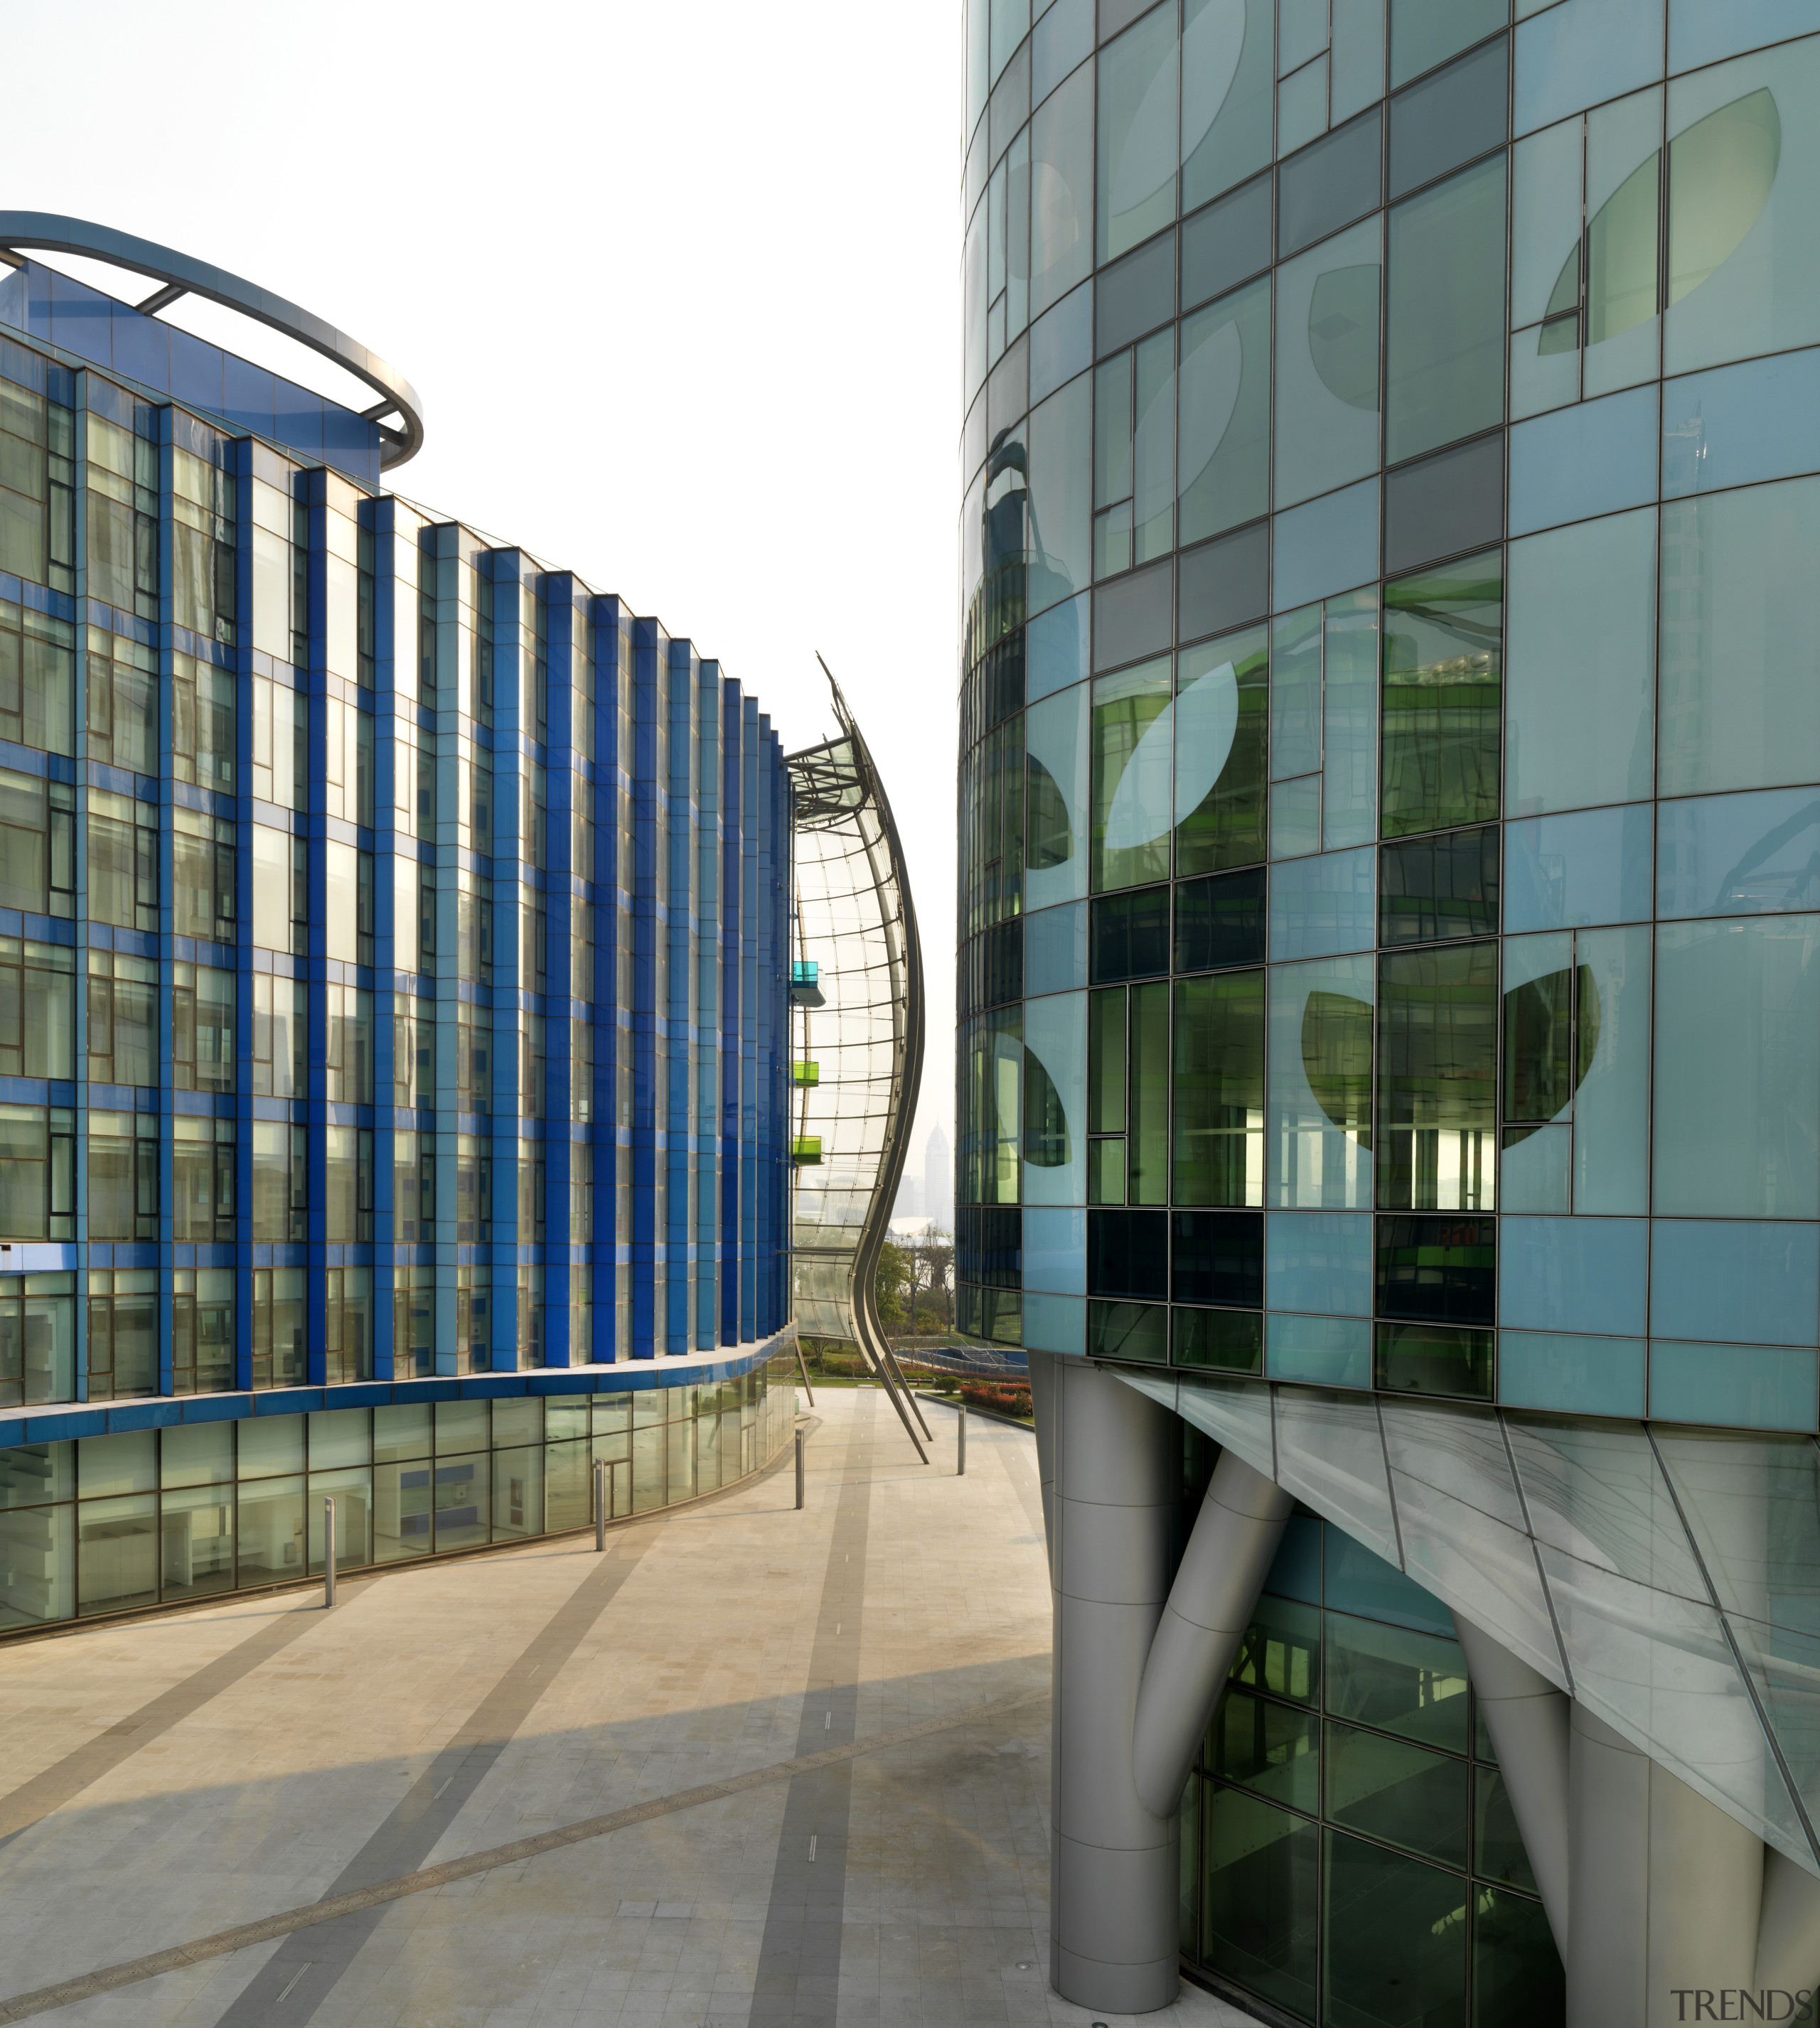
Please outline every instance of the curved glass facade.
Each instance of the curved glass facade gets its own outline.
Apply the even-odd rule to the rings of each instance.
[[[1820,1426],[1819,714],[1803,563],[1820,502],[1820,39],[1811,11],[1688,0],[976,0],[968,16],[957,1274],[962,1325],[984,1339],[1121,1363],[1172,1404],[1210,1390],[1222,1443],[1249,1423],[1383,1421],[1395,1397],[1437,1453],[1538,1417],[1608,1418],[1662,1487],[1669,1425],[1725,1428],[1727,1483],[1759,1504]],[[1764,1633],[1712,1648],[1714,1703],[1679,1735],[1646,1697],[1611,1723],[1667,1765],[1719,1759],[1739,1712],[1783,1817],[1774,1828],[1737,1783],[1722,1805],[1812,1873],[1805,1691],[1746,1691],[1751,1671],[1788,1674],[1800,1616],[1759,1601]],[[1625,1614],[1574,1559],[1667,1593],[1669,1560],[1693,1574],[1678,1521],[1629,1567],[1586,1515],[1625,1475],[1610,1458],[1587,1464],[1536,1601],[1579,1587],[1547,1671],[1595,1704]],[[1227,1971],[1310,2019],[1357,2019],[1318,1939],[1340,1876],[1322,1872],[1312,1809],[1296,1994]],[[1395,1528],[1381,1540],[1348,1505],[1333,1428],[1307,1438],[1296,1490],[1307,1507],[1429,1586]],[[1493,1569],[1490,1525],[1463,1529],[1459,1597]],[[1728,1598],[1717,1575],[1689,1593],[1715,1640]],[[1265,1443],[1258,1465],[1282,1481],[1295,1447]],[[1660,1611],[1651,1667],[1674,1649]]]
[[[795,911],[791,991],[794,1031],[791,1145],[796,1168],[793,1242],[796,1323],[806,1334],[857,1343],[896,1399],[903,1383],[877,1316],[876,1273],[903,1164],[920,1084],[924,1044],[922,964],[914,905],[891,812],[869,750],[835,685],[833,696],[843,736],[791,757]]]

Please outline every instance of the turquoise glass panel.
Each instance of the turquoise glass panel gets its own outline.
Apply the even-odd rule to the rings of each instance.
[[[1655,1211],[1666,1216],[1811,1218],[1820,1216],[1820,1056],[1813,1040],[1820,1030],[1820,965],[1814,949],[1820,917],[1791,916],[1662,926],[1658,931],[1654,1124]]]
[[[1025,1207],[1022,1219],[1021,1253],[1024,1289],[1072,1295],[1085,1295],[1086,1212],[1076,1208]]]
[[[1663,388],[1662,494],[1670,499],[1820,471],[1820,350],[1809,349],[1671,379]]]
[[[1273,609],[1279,610],[1304,604],[1370,582],[1379,574],[1380,485],[1374,479],[1326,495],[1276,517],[1273,524]]]
[[[1648,1324],[1648,1225],[1642,1219],[1505,1216],[1500,1222],[1499,1256],[1500,1326],[1524,1330],[1641,1336]]]
[[[1382,255],[1380,222],[1375,216],[1279,266],[1276,274],[1276,376],[1275,499],[1281,507],[1308,499],[1374,470],[1379,463],[1379,307]],[[1344,589],[1355,578],[1323,589]]]
[[[1374,960],[1366,956],[1273,968],[1270,978],[1266,1134],[1266,1203],[1282,1208],[1366,1209],[1373,1202],[1370,1143]]]
[[[1453,1638],[1451,1614],[1440,1601],[1391,1564],[1335,1526],[1324,1530],[1324,1602],[1329,1609]]]
[[[1375,851],[1369,847],[1288,862],[1273,869],[1270,886],[1269,952],[1273,962],[1371,949],[1376,940]]]
[[[1587,986],[1599,998],[1599,1034],[1575,1096],[1574,1208],[1577,1214],[1638,1214],[1649,1209],[1647,1168],[1649,1127],[1651,933],[1648,927],[1579,932],[1575,952],[1581,974],[1581,1049],[1587,1048]]]
[[[1506,810],[1516,816],[1638,801],[1651,794],[1654,770],[1655,514],[1646,510],[1559,528],[1510,543],[1507,557],[1504,686],[1506,717]]]
[[[1820,30],[1820,0],[1671,0],[1669,13],[1669,68],[1671,73],[1702,66],[1743,52]]]
[[[1664,919],[1787,912],[1820,907],[1820,788],[1801,787],[1663,802],[1658,812],[1657,914]]]
[[[1029,623],[1025,634],[1025,698],[1031,703],[1084,679],[1089,673],[1090,594],[1082,593],[1070,601],[1048,609]]]
[[[1820,1398],[1820,1370],[1814,1350],[1770,1346],[1719,1345],[1655,1339],[1651,1342],[1649,1413],[1653,1418],[1700,1424],[1809,1430],[1814,1427]]]
[[[1509,531],[1514,537],[1640,505],[1655,496],[1658,466],[1659,392],[1654,386],[1635,389],[1531,419],[1511,428],[1509,439]]]
[[[1086,986],[1087,980],[1088,910],[1085,901],[1076,901],[1040,911],[1026,917],[1025,925],[1025,992],[1030,998]]]
[[[1498,1191],[1499,1208],[1506,1212],[1566,1213],[1571,1207],[1572,1129],[1566,1124],[1555,1124],[1527,1129],[1506,1129],[1500,1156]]]
[[[1820,782],[1820,627],[1816,627],[1811,557],[1820,553],[1820,479],[1810,478],[1717,494],[1666,505],[1662,509],[1662,612],[1658,793],[1665,796]]]
[[[1792,1221],[1657,1219],[1652,1229],[1650,1326],[1657,1338],[1802,1346],[1820,1345],[1820,1227]]]
[[[1022,1297],[1021,1344],[1027,1349],[1058,1354],[1084,1355],[1086,1301],[1082,1298],[1027,1290]]]
[[[1651,912],[1651,805],[1640,804],[1535,818],[1506,825],[1503,900],[1507,934],[1648,920]]]
[[[1538,1334],[1504,1330],[1499,1338],[1498,1399],[1506,1405],[1610,1417],[1641,1417],[1645,1411],[1645,1345],[1642,1338],[1607,1338],[1566,1334]]]
[[[1278,1211],[1267,1215],[1266,1237],[1266,1304],[1273,1309],[1364,1317],[1372,1313],[1373,1222],[1369,1214]]]
[[[1369,1320],[1271,1313],[1266,1316],[1266,1350],[1267,1375],[1273,1379],[1325,1386],[1366,1389],[1372,1385],[1371,1329]]]
[[[1663,74],[1663,0],[1566,0],[1518,26],[1514,71],[1514,128],[1522,135],[1650,83]]]

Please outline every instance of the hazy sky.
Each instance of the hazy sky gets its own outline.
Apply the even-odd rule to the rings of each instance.
[[[398,490],[626,598],[754,692],[790,750],[834,730],[814,651],[835,671],[878,760],[909,854],[929,982],[929,1042],[912,1167],[933,1123],[952,1129],[960,5],[807,0],[786,9],[736,3],[429,6],[65,0],[9,14],[6,203],[101,220],[216,262],[335,322],[403,372],[424,398],[427,447],[395,477]],[[327,366],[297,367],[259,328],[183,305],[170,317],[335,394]]]

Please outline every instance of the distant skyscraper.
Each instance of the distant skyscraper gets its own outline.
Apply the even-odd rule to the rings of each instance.
[[[926,1216],[940,1225],[951,1227],[954,1213],[952,1159],[950,1141],[939,1125],[932,1130],[925,1145],[922,1199],[922,1208]]]

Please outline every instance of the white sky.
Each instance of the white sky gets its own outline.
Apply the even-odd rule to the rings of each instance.
[[[879,763],[909,856],[929,983],[929,1049],[909,1168],[917,1170],[930,1127],[952,1127],[959,287],[960,1],[803,0],[785,9],[734,0],[499,7],[323,0],[301,10],[265,0],[63,0],[9,13],[6,204],[103,221],[217,263],[335,322],[402,372],[424,400],[427,447],[395,477],[398,490],[623,596],[739,678],[794,749],[835,730],[815,650],[837,675]],[[212,322],[206,306],[178,320],[334,394],[325,364],[298,371],[256,325]]]

